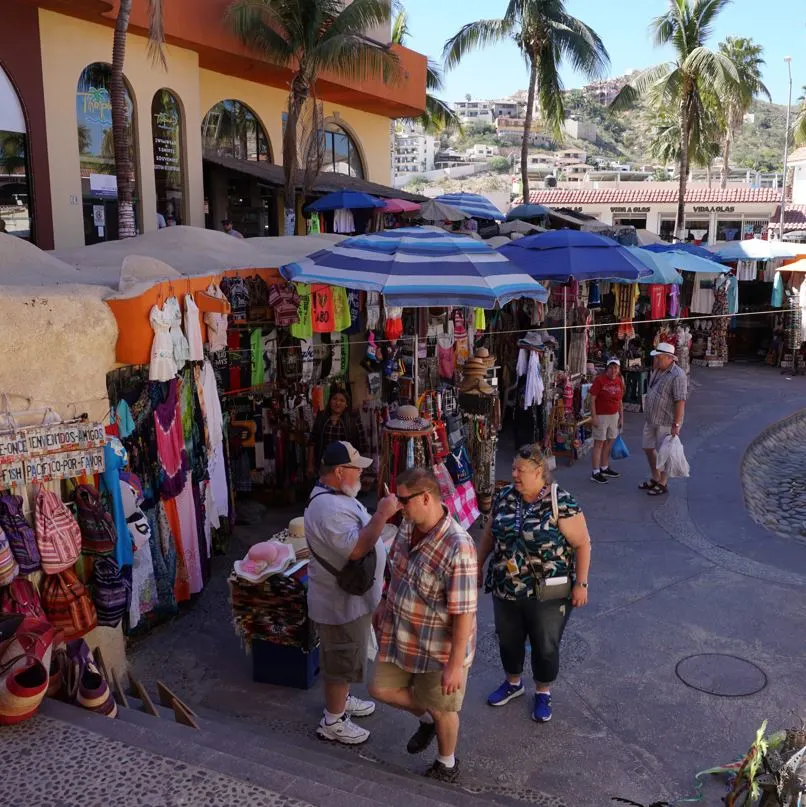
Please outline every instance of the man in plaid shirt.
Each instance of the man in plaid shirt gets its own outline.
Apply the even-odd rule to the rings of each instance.
[[[441,781],[456,782],[459,769],[455,754],[459,728],[459,713],[465,694],[468,672],[475,653],[477,597],[477,561],[474,543],[466,531],[455,521],[442,503],[439,485],[431,471],[415,468],[398,477],[397,499],[402,506],[405,519],[393,544],[389,558],[391,578],[386,598],[376,612],[374,622],[379,635],[379,650],[370,692],[376,699],[410,712],[419,718],[420,725],[406,747],[410,753],[421,753],[437,736],[438,756],[425,775]]]

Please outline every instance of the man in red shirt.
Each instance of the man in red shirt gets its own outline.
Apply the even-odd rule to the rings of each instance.
[[[620,372],[620,360],[612,357],[608,362],[605,372],[597,376],[590,390],[594,447],[592,453],[592,473],[591,480],[600,484],[606,484],[610,478],[616,478],[620,476],[618,472],[609,468],[609,460],[612,443],[622,429],[623,423],[623,407],[624,385]]]

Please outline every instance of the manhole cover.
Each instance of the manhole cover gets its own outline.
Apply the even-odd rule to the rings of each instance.
[[[569,669],[578,667],[589,654],[589,645],[578,633],[566,630],[562,639],[560,649],[561,669]],[[479,636],[477,643],[477,655],[485,661],[499,664],[500,660],[498,639],[496,632],[492,631]],[[526,649],[526,664],[529,665],[529,646],[527,640]]]
[[[725,697],[749,696],[762,690],[767,685],[767,676],[758,666],[747,660],[732,655],[711,653],[691,655],[678,662],[675,672],[683,683],[692,688],[705,693]]]

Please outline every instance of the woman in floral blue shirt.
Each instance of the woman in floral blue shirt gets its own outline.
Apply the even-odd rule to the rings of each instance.
[[[547,722],[552,717],[550,689],[559,672],[559,644],[572,608],[587,605],[591,546],[586,520],[572,494],[552,485],[545,457],[538,444],[521,448],[512,464],[512,483],[497,494],[489,523],[482,537],[478,551],[479,581],[493,596],[495,625],[506,679],[487,699],[490,706],[502,706],[525,692],[522,679],[526,639],[530,641],[532,668],[536,689],[532,718],[539,722]],[[489,557],[486,579],[482,567]]]

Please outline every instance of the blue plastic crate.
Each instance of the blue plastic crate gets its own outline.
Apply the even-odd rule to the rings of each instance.
[[[316,682],[320,671],[319,652],[318,646],[308,652],[296,647],[275,644],[264,640],[255,639],[252,643],[253,671],[253,681],[301,689],[310,689]]]

